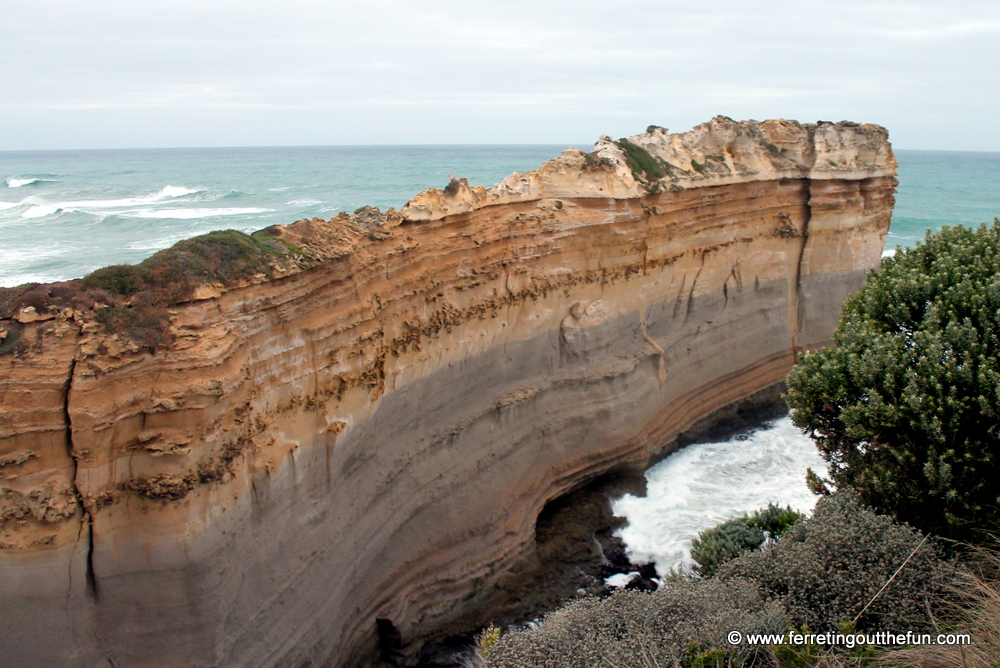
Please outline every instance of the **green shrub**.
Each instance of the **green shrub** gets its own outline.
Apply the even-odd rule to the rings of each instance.
[[[476,637],[476,646],[480,654],[484,658],[488,658],[494,644],[498,641],[501,636],[501,629],[491,623],[480,632]]]
[[[270,258],[302,253],[302,248],[272,235],[272,228],[266,228],[253,236],[234,230],[215,231],[179,242],[135,265],[111,265],[91,272],[84,279],[50,284],[27,284],[12,288],[0,288],[0,318],[11,318],[19,309],[31,307],[42,313],[53,308],[88,311],[98,304],[106,306],[95,310],[95,318],[110,333],[117,334],[149,351],[161,346],[168,334],[166,306],[190,299],[196,287],[205,283],[219,282],[230,285],[258,273],[270,271]],[[0,355],[26,349],[23,338],[12,324],[7,338],[0,343]]]
[[[734,558],[745,552],[757,549],[765,542],[767,536],[761,529],[748,525],[743,518],[736,518],[701,532],[697,538],[692,541],[691,556],[695,563],[695,572],[704,577],[710,577],[714,575],[721,564]]]
[[[495,668],[589,668],[597,666],[616,666],[657,665],[738,666],[751,664],[760,658],[760,648],[729,645],[725,634],[732,629],[747,633],[781,633],[787,624],[779,604],[762,599],[753,583],[742,581],[709,581],[681,581],[666,584],[655,592],[621,591],[604,600],[584,599],[573,602],[547,616],[537,629],[520,631],[501,637],[489,650],[488,665]]]
[[[930,625],[929,611],[942,609],[954,577],[954,569],[941,558],[936,547],[911,528],[864,506],[852,494],[842,491],[818,501],[813,515],[796,523],[775,543],[757,552],[750,552],[724,564],[719,569],[715,579],[751,579],[759,584],[764,595],[781,600],[791,620],[796,626],[805,624],[817,632],[836,631],[838,622],[852,622],[905,561],[905,566],[858,620],[858,627],[866,629],[919,629]]]
[[[691,162],[692,168],[699,173],[704,174],[705,170],[705,164],[702,163],[693,158],[692,157]]]
[[[154,273],[159,269],[169,279],[196,280],[200,282],[208,281],[233,282],[246,278],[266,268],[266,256],[283,254],[264,242],[237,230],[219,230],[178,242],[172,247],[159,252],[142,262],[140,266]]]
[[[981,539],[981,531],[1000,519],[1000,252],[1000,220],[976,230],[958,225],[927,236],[925,242],[886,258],[861,289],[846,301],[834,339],[837,346],[805,355],[789,375],[787,399],[794,423],[812,436],[830,467],[830,481],[813,480],[817,488],[831,482],[836,487],[854,489],[864,502],[926,531],[961,540]]]
[[[86,285],[102,288],[114,294],[126,296],[134,294],[145,288],[149,281],[149,272],[145,268],[127,264],[121,265],[111,265],[96,270],[86,276],[83,280]]]
[[[749,525],[759,528],[766,532],[770,538],[778,538],[804,516],[788,506],[783,508],[772,503],[766,508],[756,511],[746,519]]]
[[[767,508],[756,511],[752,514],[732,519],[704,531],[692,542],[691,556],[695,563],[695,572],[704,577],[710,577],[715,574],[721,564],[749,551],[758,549],[769,539],[775,539],[780,536],[802,516],[789,507],[783,508],[770,503]]]
[[[615,142],[623,152],[627,164],[635,177],[639,179],[644,172],[649,180],[657,180],[666,176],[666,172],[662,165],[643,147],[623,138]]]
[[[219,230],[181,241],[169,248],[158,252],[137,265],[113,265],[96,270],[84,278],[85,285],[106,290],[114,295],[125,296],[142,295],[142,302],[154,304],[169,304],[188,298],[195,286],[208,282],[233,283],[268,269],[268,256],[281,256],[302,250],[295,245],[268,235],[265,229],[252,236],[236,230]]]

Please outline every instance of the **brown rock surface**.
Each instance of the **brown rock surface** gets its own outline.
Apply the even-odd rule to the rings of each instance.
[[[365,665],[376,650],[376,618],[391,620],[405,641],[472,628],[487,619],[536,562],[534,523],[545,503],[602,473],[643,466],[700,416],[781,380],[799,350],[828,344],[842,302],[879,260],[893,205],[895,162],[883,128],[849,123],[741,122],[720,117],[680,135],[656,128],[628,140],[661,161],[662,179],[632,168],[619,145],[603,137],[590,155],[571,149],[533,172],[512,175],[490,190],[459,181],[419,194],[398,213],[373,210],[279,227],[272,233],[302,250],[298,259],[237,285],[207,285],[169,310],[169,342],[152,352],[105,330],[87,309],[22,312],[0,324],[25,344],[0,359],[0,648],[10,665],[137,666]]]

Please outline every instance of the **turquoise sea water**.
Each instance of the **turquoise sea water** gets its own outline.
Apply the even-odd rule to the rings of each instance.
[[[923,238],[928,229],[934,230],[960,222],[973,225],[991,221],[1000,214],[1000,153],[928,151],[901,151],[895,151],[899,163],[897,200],[885,248],[892,249],[898,245],[906,247]]]
[[[138,261],[184,238],[223,227],[251,231],[276,223],[289,223],[302,218],[327,217],[365,205],[400,208],[412,196],[429,187],[446,185],[450,174],[467,177],[471,184],[492,185],[511,173],[532,169],[567,147],[562,145],[536,146],[403,146],[240,148],[83,151],[0,152],[0,286],[76,278],[107,264]],[[956,222],[979,223],[1000,215],[1000,153],[898,151],[900,186],[896,211],[886,248],[910,244],[923,237],[925,230]]]

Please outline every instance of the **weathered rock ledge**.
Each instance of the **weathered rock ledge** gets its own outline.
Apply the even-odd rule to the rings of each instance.
[[[828,344],[842,301],[878,261],[892,211],[896,164],[882,127],[849,123],[739,122],[720,117],[680,135],[656,128],[618,144],[602,137],[591,154],[570,150],[532,172],[511,176],[490,190],[459,181],[419,194],[398,213],[369,210],[327,221],[302,221],[272,231],[300,254],[238,285],[207,285],[169,311],[169,343],[150,352],[101,326],[89,309],[22,309],[14,317],[26,349],[0,359],[0,649],[10,665],[365,666],[376,653],[376,619],[390,620],[405,640],[464,630],[487,620],[536,565],[535,522],[546,503],[597,476],[642,467],[699,417],[781,380],[799,350]]]

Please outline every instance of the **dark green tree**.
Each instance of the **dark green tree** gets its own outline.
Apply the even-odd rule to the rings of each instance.
[[[789,375],[787,399],[794,423],[812,436],[830,467],[829,480],[811,476],[814,488],[830,484],[855,490],[863,502],[927,531],[962,540],[982,538],[978,530],[995,528],[1000,502],[1000,472],[996,463],[1000,450],[1000,221],[974,229],[959,225],[928,234],[925,242],[883,260],[881,267],[870,274],[864,287],[846,301],[834,339],[837,346],[805,355]]]

